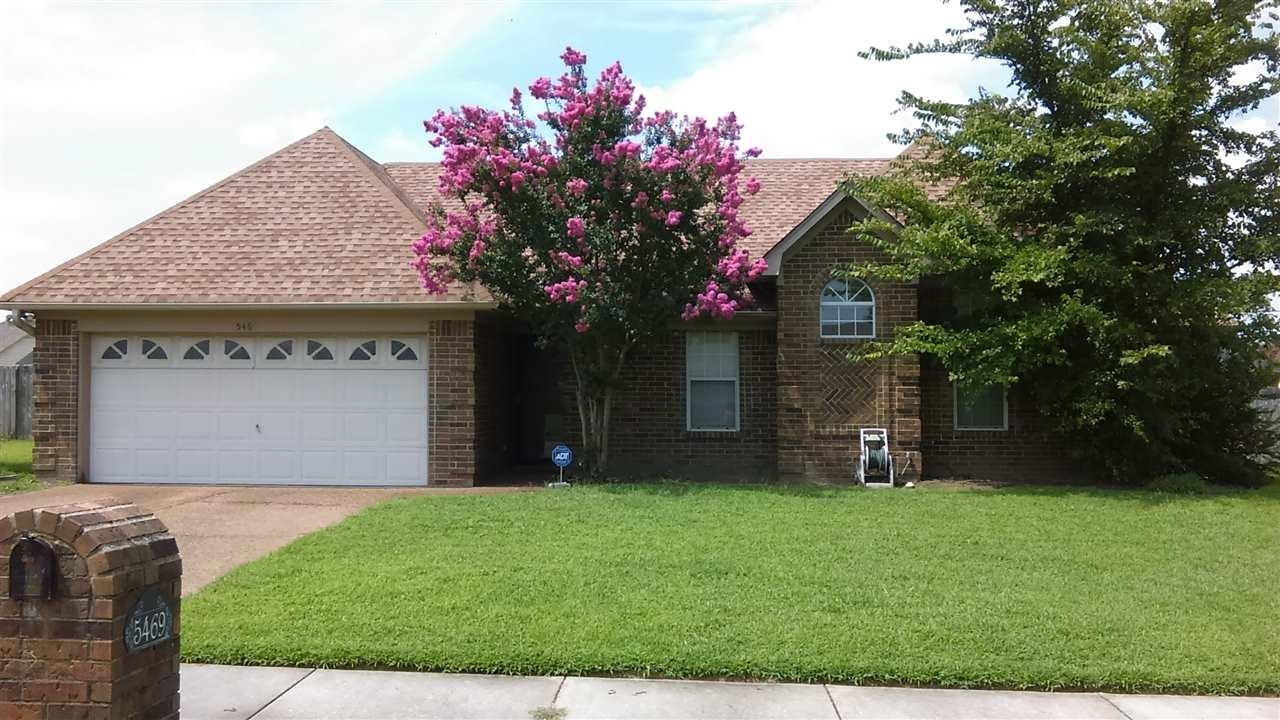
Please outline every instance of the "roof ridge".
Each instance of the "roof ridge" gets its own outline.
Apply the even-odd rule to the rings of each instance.
[[[425,228],[427,219],[425,213],[386,172],[382,165],[373,159],[330,128],[326,126],[320,132],[337,140],[340,146],[346,150],[368,173],[384,192],[389,193],[393,200],[409,213],[411,217]]]
[[[13,298],[48,278],[87,259],[130,235],[135,231],[152,222],[186,205],[199,199],[295,147],[327,131],[333,133],[327,125],[320,129],[263,157],[249,165],[159,212],[135,224],[84,252],[64,262],[19,286],[0,295],[0,302],[14,302]]]

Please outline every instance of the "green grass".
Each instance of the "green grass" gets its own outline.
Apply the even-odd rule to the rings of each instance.
[[[37,489],[43,487],[40,483],[35,480],[32,470],[32,457],[33,441],[24,439],[0,439],[0,476],[16,474],[17,479],[0,480],[0,494],[7,494]]]
[[[184,602],[182,651],[186,661],[520,673],[625,674],[991,687],[1103,689],[1229,693],[1280,692],[1280,489],[1186,497],[1122,491],[1047,489],[877,491],[701,485],[631,485],[486,496],[416,497],[387,502],[232,572]]]

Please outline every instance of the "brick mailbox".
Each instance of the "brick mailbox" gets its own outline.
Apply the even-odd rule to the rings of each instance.
[[[64,718],[82,720],[138,718],[161,720],[179,717],[179,620],[181,562],[175,540],[158,518],[133,504],[105,501],[23,511],[0,519],[0,719],[54,720]]]

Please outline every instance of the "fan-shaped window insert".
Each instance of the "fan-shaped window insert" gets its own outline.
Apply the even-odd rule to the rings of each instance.
[[[233,360],[250,360],[251,356],[245,346],[238,342],[233,340],[228,339],[224,341],[224,353],[227,358]]]
[[[392,356],[398,360],[405,361],[417,361],[418,357],[412,347],[398,340],[391,340],[390,347]]]
[[[293,356],[293,341],[290,339],[286,339],[275,344],[268,352],[266,356],[266,360],[286,360]]]
[[[141,344],[142,354],[146,359],[155,360],[164,360],[168,359],[167,353],[159,343],[149,339],[143,339]]]
[[[827,338],[875,338],[875,305],[873,292],[867,284],[859,280],[847,280],[836,279],[829,282],[823,289],[820,302],[820,316],[821,336]]]
[[[101,356],[102,360],[120,360],[125,358],[128,353],[128,339],[120,339],[108,345],[104,350]]]
[[[377,349],[377,344],[375,340],[370,340],[359,344],[351,352],[349,359],[353,361],[365,361],[370,360],[376,355]]]
[[[189,346],[181,358],[184,360],[205,360],[210,354],[211,341],[207,339],[196,342]]]
[[[331,350],[325,344],[320,341],[314,340],[307,340],[306,345],[306,353],[309,358],[316,361],[330,361],[334,360],[334,356]]]

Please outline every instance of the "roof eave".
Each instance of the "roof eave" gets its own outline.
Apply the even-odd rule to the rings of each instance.
[[[497,303],[493,301],[437,301],[415,302],[320,302],[298,303],[168,303],[153,302],[145,303],[102,303],[0,301],[0,309],[29,311],[50,310],[275,310],[336,310],[369,309],[392,310],[396,309],[415,310],[487,310],[497,308]]]

